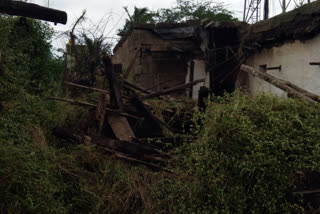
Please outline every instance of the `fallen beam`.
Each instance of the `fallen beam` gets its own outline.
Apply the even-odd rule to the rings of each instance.
[[[119,85],[115,74],[113,70],[113,66],[111,61],[111,57],[109,56],[105,53],[103,53],[101,58],[103,63],[104,68],[106,77],[108,79],[110,91],[110,101],[112,106],[117,108],[121,110],[123,107],[123,102],[120,90],[120,86]]]
[[[56,23],[66,24],[67,22],[67,13],[63,11],[53,9],[45,7],[40,6],[36,4],[29,3],[18,1],[5,0],[1,0],[0,3],[0,13],[4,13],[10,15],[18,16],[22,16],[51,22]]]
[[[123,80],[123,83],[130,87],[139,91],[146,94],[151,94],[152,92],[148,90],[135,85],[125,80]]]
[[[320,102],[320,96],[317,95],[313,93],[309,92],[304,89],[303,89],[296,85],[290,82],[286,81],[285,82],[288,86],[301,93],[308,97],[309,97],[314,100],[318,102]]]
[[[103,93],[107,94],[111,94],[110,93],[109,91],[97,88],[91,87],[86,86],[77,84],[70,82],[63,82],[64,84],[75,87],[89,90]]]
[[[156,92],[140,97],[142,99],[150,99],[156,97],[160,97],[158,96],[170,94],[175,92],[181,90],[191,87],[197,84],[205,81],[205,79],[201,79],[199,80],[193,81],[186,84],[180,85],[179,86]]]
[[[279,88],[288,93],[288,95],[299,98],[303,100],[312,104],[316,104],[319,105],[319,103],[311,98],[300,92],[291,87],[287,84],[287,81],[284,81],[273,76],[269,74],[261,72],[249,66],[243,64],[240,69],[248,73],[265,81]]]
[[[48,98],[50,99],[65,102],[67,102],[71,104],[72,105],[77,105],[89,107],[98,107],[94,104],[88,103],[80,101],[73,100],[69,99],[53,97]],[[144,120],[143,118],[137,117],[133,115],[127,113],[116,111],[118,110],[114,110],[107,108],[106,107],[106,111],[118,114],[123,116],[128,117],[139,120]]]

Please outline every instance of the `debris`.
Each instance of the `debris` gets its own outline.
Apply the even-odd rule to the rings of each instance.
[[[53,130],[53,135],[77,144],[95,145],[105,151],[121,159],[135,163],[142,164],[154,169],[170,172],[162,167],[171,156],[158,148],[169,150],[168,147],[164,148],[163,144],[155,142],[151,144],[139,140],[136,138],[160,139],[164,137],[162,126],[174,134],[179,133],[172,128],[149,110],[147,104],[143,103],[142,99],[147,99],[155,97],[168,98],[163,96],[192,86],[206,80],[202,79],[165,90],[154,92],[139,87],[124,80],[124,84],[145,94],[140,97],[135,93],[128,98],[122,96],[120,90],[120,86],[117,80],[116,75],[122,71],[122,67],[120,64],[116,65],[112,64],[110,56],[103,54],[102,60],[104,71],[102,77],[108,80],[109,89],[105,91],[103,84],[103,78],[96,79],[96,83],[101,80],[97,87],[91,87],[66,81],[65,80],[64,85],[101,93],[97,100],[97,104],[88,103],[71,99],[52,97],[50,99],[66,102],[71,104],[97,108],[92,120],[96,121],[89,134],[85,135],[82,134],[78,135],[68,130],[58,127]],[[175,114],[174,111],[166,109],[165,111],[171,114]],[[124,104],[124,98],[127,98]]]
[[[192,86],[205,81],[205,79],[201,79],[199,80],[193,81],[186,84],[180,85],[179,86],[156,92],[140,97],[142,99],[149,99],[161,96],[162,95],[170,94],[183,89],[188,88]]]
[[[138,97],[135,97],[131,99],[130,102],[132,104],[136,107],[138,111],[142,113],[147,120],[150,120],[157,125],[157,126],[159,130],[161,126],[163,126],[169,130],[170,132],[175,133],[176,131],[174,130],[168,125],[159,118],[156,116],[152,114],[152,113],[147,107]]]
[[[155,148],[149,145],[138,143],[132,142],[122,141],[100,137],[91,137],[83,135],[77,135],[69,130],[59,127],[53,128],[53,135],[60,138],[67,140],[73,143],[80,144],[84,143],[88,145],[97,145],[101,149],[109,153],[113,154],[117,158],[131,162],[141,164],[156,170],[165,171],[171,173],[171,171],[160,166],[155,164],[156,163],[162,163],[167,161],[172,156]],[[150,164],[150,161],[155,162]]]
[[[150,94],[154,92],[150,91],[150,89],[145,89],[141,87],[135,85],[125,80],[124,79],[123,83],[132,88],[141,92],[142,93],[146,94]],[[172,101],[173,99],[173,98],[167,95],[165,96],[159,96],[160,99]],[[158,86],[164,83],[164,82],[157,85],[152,87],[153,88]],[[138,95],[136,94],[132,96]],[[167,82],[169,81],[164,81]]]

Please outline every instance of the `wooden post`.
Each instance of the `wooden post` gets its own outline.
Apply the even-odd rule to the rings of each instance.
[[[105,73],[106,76],[108,80],[110,89],[110,95],[111,105],[114,107],[121,109],[123,108],[123,102],[121,97],[120,88],[114,72],[113,70],[113,66],[111,60],[111,59],[107,54],[103,54],[102,59],[104,65]]]
[[[120,90],[120,88],[113,69],[113,65],[112,64],[111,59],[105,52],[102,56],[102,60],[104,65],[105,73],[106,76],[108,80],[110,89],[110,99],[112,107],[116,108],[122,111],[124,106],[121,95]],[[131,142],[135,137],[133,130],[132,130],[128,121],[125,117],[117,115],[110,114],[106,117],[108,118],[108,122],[112,129],[117,139],[120,140]]]

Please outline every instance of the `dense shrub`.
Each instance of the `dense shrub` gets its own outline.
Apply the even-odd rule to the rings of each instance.
[[[205,115],[198,114],[195,121],[203,121],[203,125],[195,127],[195,132],[200,134],[198,140],[184,146],[180,150],[180,159],[181,163],[177,166],[179,174],[184,175],[179,179],[172,180],[168,179],[163,180],[160,187],[155,187],[160,200],[164,199],[164,203],[169,203],[172,213],[280,213],[303,212],[301,197],[296,191],[295,185],[297,181],[296,170],[319,170],[320,152],[320,134],[319,130],[320,118],[318,106],[309,106],[297,100],[280,98],[268,95],[253,97],[236,93],[222,98],[216,98],[210,104]],[[164,189],[169,196],[163,195]]]
[[[0,213],[135,213],[142,213],[146,206],[144,201],[149,192],[144,185],[150,173],[143,167],[131,166],[107,157],[93,148],[83,146],[63,147],[68,142],[61,142],[51,135],[52,128],[58,125],[76,129],[87,115],[86,109],[50,101],[47,96],[59,94],[63,69],[62,61],[51,53],[50,41],[54,32],[47,25],[38,21],[20,18],[0,17],[0,145]]]

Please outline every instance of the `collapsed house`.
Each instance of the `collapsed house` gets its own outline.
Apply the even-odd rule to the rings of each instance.
[[[241,23],[236,23],[210,22],[206,20],[201,21],[192,21],[181,24],[136,24],[129,32],[124,35],[114,49],[113,63],[117,64],[121,63],[124,69],[124,78],[131,80],[141,87],[155,91],[161,90],[197,80],[204,79],[204,81],[192,87],[188,90],[186,96],[197,99],[201,87],[218,94],[225,90],[230,91],[234,90],[236,77],[228,72],[233,69],[238,60],[237,54],[240,42],[239,40]],[[221,82],[223,84],[216,84]]]
[[[266,81],[240,70],[241,64],[246,64],[257,70],[271,75],[276,78],[287,81],[315,94],[320,94],[320,88],[317,83],[320,78],[319,67],[320,63],[319,54],[320,39],[319,35],[320,27],[320,2],[316,1],[292,11],[252,25],[240,22],[211,22],[207,20],[189,22],[182,24],[135,24],[132,29],[122,37],[114,50],[113,63],[122,63],[125,73],[124,77],[142,87],[156,91],[204,78],[204,82],[199,83],[186,91],[186,95],[194,99],[198,99],[200,89],[206,89],[216,95],[221,95],[225,92],[231,92],[238,88],[244,88],[251,93],[270,92],[279,95],[286,94],[283,90]]]

